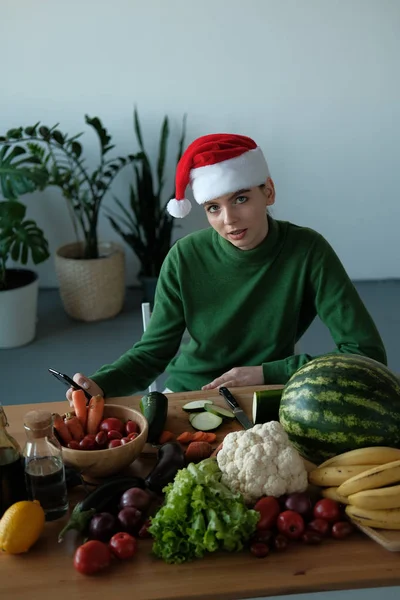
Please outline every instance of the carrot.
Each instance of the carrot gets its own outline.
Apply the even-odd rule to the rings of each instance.
[[[205,432],[201,431],[197,431],[197,432],[193,434],[192,441],[195,442],[207,442],[208,440],[207,436],[209,435]]]
[[[104,398],[100,395],[96,395],[91,398],[88,406],[87,413],[87,434],[96,434],[103,417],[104,405]]]
[[[57,413],[53,413],[53,425],[61,440],[66,446],[72,441],[72,437],[70,432],[67,426],[61,416]]]
[[[78,418],[78,417],[70,415],[66,415],[65,422],[67,427],[73,439],[78,442],[84,438],[85,434],[82,427],[81,423]]]
[[[181,443],[182,444],[187,444],[193,441],[193,435],[195,435],[191,432],[184,432],[177,437],[177,441]]]
[[[215,442],[217,437],[215,433],[209,432],[207,432],[206,435],[207,435],[207,439],[203,441],[206,441],[211,444]]]
[[[87,412],[86,397],[82,390],[74,390],[72,393],[72,400],[75,412],[75,414],[81,422],[84,432],[86,431],[87,416]]]
[[[211,446],[208,442],[199,441],[201,442],[191,442],[188,447],[185,453],[185,456],[187,463],[193,462],[196,463],[201,461],[211,456],[213,450]]]
[[[172,432],[165,430],[161,433],[159,440],[159,444],[161,445],[174,439],[174,435]]]

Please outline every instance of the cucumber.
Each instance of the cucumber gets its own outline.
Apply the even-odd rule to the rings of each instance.
[[[190,420],[192,427],[200,431],[210,431],[217,428],[221,425],[223,421],[221,417],[212,413],[206,411],[202,411],[204,412],[195,413]]]
[[[252,415],[254,424],[260,424],[272,421],[279,421],[279,409],[283,388],[281,389],[275,389],[259,391],[255,391],[253,395]]]
[[[199,412],[205,410],[206,403],[207,404],[212,404],[212,400],[198,400],[187,403],[182,408],[182,409],[187,412]]]
[[[148,421],[148,433],[147,442],[153,444],[157,444],[160,436],[165,427],[165,423],[167,418],[168,408],[168,398],[160,392],[154,391],[143,396],[140,401],[140,409],[142,413]]]
[[[234,419],[236,417],[235,416],[232,411],[229,410],[213,404],[212,403],[210,404],[206,404],[204,408],[205,408],[206,411],[221,417],[224,418],[230,419]]]

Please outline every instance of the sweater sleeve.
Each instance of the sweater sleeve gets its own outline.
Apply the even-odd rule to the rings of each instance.
[[[317,238],[310,250],[308,257],[308,269],[307,276],[308,288],[306,293],[309,301],[313,302],[316,312],[323,323],[327,326],[336,345],[336,349],[331,352],[365,355],[387,365],[387,359],[384,345],[377,329],[371,317],[338,257],[330,245],[319,233]],[[263,364],[263,370],[265,383],[285,384],[298,369],[315,357],[308,354],[298,354],[279,360]]]
[[[153,310],[148,326],[141,339],[130,349],[114,362],[103,366],[90,377],[104,390],[105,396],[129,395],[146,388],[160,375],[177,352],[185,329],[185,322],[180,290],[179,269],[179,253],[176,244],[171,249],[163,264],[157,285]]]

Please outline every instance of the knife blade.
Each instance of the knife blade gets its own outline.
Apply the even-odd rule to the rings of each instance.
[[[219,387],[219,394],[222,395],[227,403],[233,411],[235,417],[241,424],[245,429],[249,429],[253,427],[253,423],[247,416],[234,397],[229,390],[225,387]]]

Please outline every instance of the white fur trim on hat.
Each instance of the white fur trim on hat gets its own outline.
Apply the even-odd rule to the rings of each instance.
[[[232,193],[241,189],[251,188],[264,183],[270,175],[267,163],[260,147],[252,149],[234,158],[210,165],[196,168],[191,170],[190,175],[192,189],[195,199],[198,204],[202,204],[228,193]]]
[[[179,200],[173,198],[168,202],[167,206],[167,210],[172,217],[179,218],[183,218],[189,214],[191,210],[191,202],[186,198]]]

